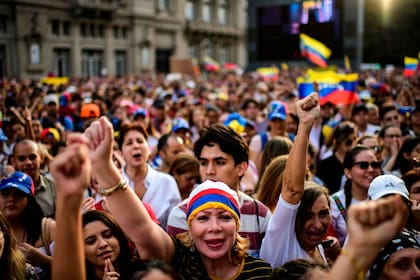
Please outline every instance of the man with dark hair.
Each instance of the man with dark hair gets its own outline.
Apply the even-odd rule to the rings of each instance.
[[[241,209],[241,226],[239,232],[241,236],[249,238],[250,242],[250,247],[249,251],[251,254],[258,253],[271,215],[270,210],[260,202],[240,191],[240,182],[248,167],[248,158],[249,150],[246,140],[237,133],[231,128],[220,124],[216,124],[200,130],[200,136],[194,146],[194,153],[199,162],[199,168],[201,179],[204,180],[220,181],[226,184],[232,189],[238,192]],[[186,213],[188,200],[184,200],[183,202],[172,210],[169,216],[167,230],[170,235],[175,236],[179,233],[187,231]]]
[[[159,138],[157,149],[159,156],[161,160],[161,164],[158,168],[159,171],[167,173],[171,164],[178,154],[183,153],[188,153],[190,152],[187,147],[184,143],[184,140],[180,137],[173,134],[164,134]]]

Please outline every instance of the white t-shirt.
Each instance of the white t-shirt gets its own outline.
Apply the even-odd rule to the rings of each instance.
[[[298,209],[301,202],[295,205],[290,204],[283,199],[281,195],[280,195],[278,203],[271,219],[269,222],[267,230],[261,246],[260,254],[260,258],[270,263],[273,269],[291,260],[300,259],[313,260],[304,249],[300,245],[297,238],[295,230],[295,222]],[[321,257],[325,260],[325,256]]]

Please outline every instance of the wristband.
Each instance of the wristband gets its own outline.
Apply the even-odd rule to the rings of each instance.
[[[344,249],[341,250],[341,255],[346,256],[349,260],[350,262],[356,270],[357,272],[357,278],[358,280],[362,280],[365,279],[365,270],[361,268],[361,267],[358,261],[355,256],[354,256],[346,250]]]
[[[104,196],[108,196],[110,195],[114,192],[118,190],[125,190],[127,187],[127,181],[123,176],[121,179],[116,185],[106,189],[101,188],[99,189],[99,193]]]

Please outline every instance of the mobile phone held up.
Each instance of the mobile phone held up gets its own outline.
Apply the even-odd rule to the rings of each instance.
[[[325,240],[320,243],[323,248],[326,249],[324,248],[329,248],[332,244],[334,241],[333,239],[327,239],[329,240]]]

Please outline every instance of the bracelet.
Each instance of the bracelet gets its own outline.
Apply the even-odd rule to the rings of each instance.
[[[106,189],[101,188],[99,189],[99,193],[104,196],[108,196],[110,195],[114,192],[118,190],[125,190],[127,187],[127,181],[123,176],[121,179],[116,185]]]
[[[355,256],[348,252],[347,250],[343,249],[341,251],[341,255],[346,256],[350,261],[350,262],[356,270],[357,272],[357,278],[358,280],[362,280],[365,279],[365,270],[361,268],[361,267],[358,261]]]

